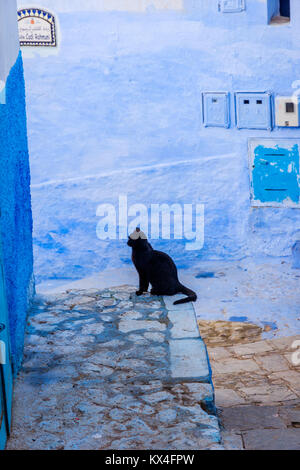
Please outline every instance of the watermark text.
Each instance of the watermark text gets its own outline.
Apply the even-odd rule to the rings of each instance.
[[[144,204],[134,204],[129,206],[127,195],[120,195],[117,206],[110,204],[102,204],[97,207],[96,214],[100,219],[96,228],[97,237],[101,240],[126,240],[129,234],[135,231],[136,227],[140,227],[150,240],[156,240],[161,239],[166,240],[186,240],[185,249],[189,251],[201,250],[204,245],[204,228],[205,212],[203,204],[181,204],[177,203],[171,204],[151,204],[149,207]]]

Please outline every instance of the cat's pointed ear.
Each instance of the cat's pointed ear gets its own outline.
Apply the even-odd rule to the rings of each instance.
[[[142,231],[138,232],[140,233],[140,238],[144,240],[147,240],[147,238],[146,234]]]

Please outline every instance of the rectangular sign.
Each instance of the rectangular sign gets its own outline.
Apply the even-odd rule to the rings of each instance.
[[[29,8],[29,9],[18,10],[18,20],[20,44],[21,46],[56,47],[57,43],[56,38],[56,27],[54,15],[42,9]]]

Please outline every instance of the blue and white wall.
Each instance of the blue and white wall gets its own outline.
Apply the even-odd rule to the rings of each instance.
[[[80,278],[102,269],[116,267],[130,262],[128,248],[123,241],[101,241],[96,238],[97,206],[102,203],[118,204],[118,194],[128,194],[129,203],[205,203],[205,245],[201,251],[186,252],[184,241],[160,241],[153,244],[170,253],[180,267],[186,267],[202,259],[238,259],[245,256],[290,256],[293,243],[300,237],[300,210],[282,203],[281,207],[252,207],[248,147],[248,139],[300,139],[300,128],[244,129],[238,129],[235,123],[235,92],[270,92],[272,102],[275,95],[293,95],[293,83],[300,78],[300,1],[291,0],[291,22],[283,25],[269,25],[270,3],[266,0],[246,0],[246,10],[236,13],[223,13],[218,9],[219,0],[88,0],[43,0],[41,5],[57,15],[61,42],[55,54],[49,55],[24,49],[29,117],[29,137],[31,156],[33,207],[35,219],[34,241],[36,273],[39,282],[51,278]],[[230,127],[205,127],[202,114],[202,92],[229,92]],[[23,0],[19,5],[30,8]]]
[[[27,309],[33,293],[32,223],[30,192],[30,179],[27,137],[24,80],[22,59],[19,47],[16,10],[17,12],[16,0],[0,0],[0,78],[2,85],[2,91],[0,103],[0,200],[1,216],[0,221],[6,284],[6,290],[9,312],[10,328],[12,352],[15,371],[19,366],[22,356],[23,343]]]

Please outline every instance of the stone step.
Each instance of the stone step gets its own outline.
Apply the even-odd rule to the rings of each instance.
[[[210,363],[205,343],[202,339],[198,328],[196,314],[194,308],[193,303],[189,303],[178,305],[174,305],[174,301],[182,298],[182,294],[170,297],[164,296],[163,298],[166,308],[169,321],[169,345],[171,372],[171,380],[177,382],[197,382],[205,384],[210,384],[213,389]]]

